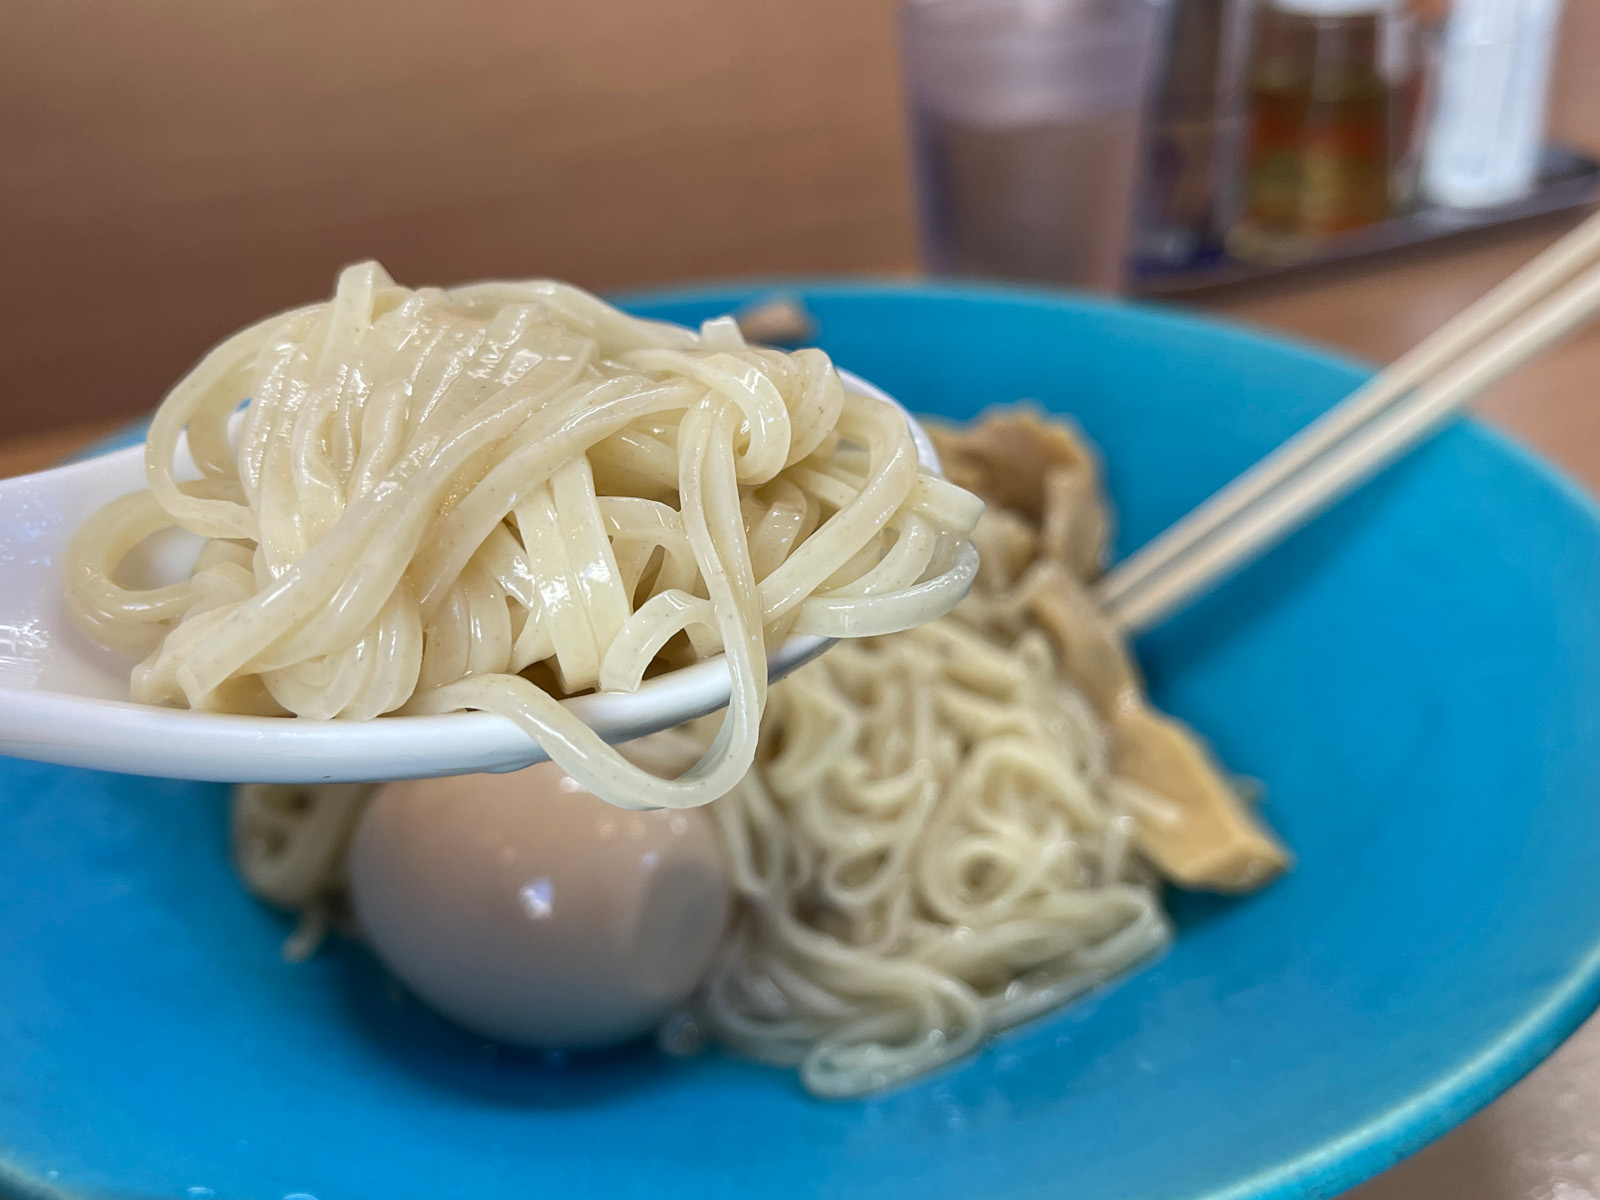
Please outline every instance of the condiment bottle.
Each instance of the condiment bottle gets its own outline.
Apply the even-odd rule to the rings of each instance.
[[[1295,258],[1305,254],[1322,238],[1383,221],[1389,213],[1393,112],[1391,20],[1394,0],[1265,0],[1258,13],[1248,80],[1242,210],[1229,238],[1230,249],[1242,257]]]
[[[1223,191],[1229,179],[1230,153],[1236,144],[1239,113],[1237,84],[1242,54],[1240,31],[1248,5],[1245,0],[1175,0],[1168,22],[1160,74],[1151,100],[1135,252],[1141,265],[1156,266],[1193,263],[1218,248],[1222,235]]]
[[[1390,78],[1395,88],[1393,112],[1393,159],[1390,176],[1390,214],[1413,211],[1423,204],[1420,182],[1424,150],[1436,101],[1444,28],[1450,0],[1405,0],[1391,28],[1391,41],[1395,44],[1394,68]]]
[[[1534,184],[1543,141],[1551,62],[1561,5],[1560,0],[1456,0],[1445,30],[1437,105],[1424,157],[1423,187],[1430,201],[1447,207],[1478,208],[1508,203],[1527,193]]]

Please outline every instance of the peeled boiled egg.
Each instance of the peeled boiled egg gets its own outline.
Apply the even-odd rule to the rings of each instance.
[[[535,1048],[582,1049],[624,1041],[651,1030],[689,996],[711,963],[729,914],[730,889],[711,817],[702,810],[632,812],[607,805],[549,762],[520,771],[386,784],[371,800],[354,835],[348,862],[352,903],[360,925],[381,958],[421,999],[459,1024],[494,1041]]]

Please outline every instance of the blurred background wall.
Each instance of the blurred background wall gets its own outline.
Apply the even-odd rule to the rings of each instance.
[[[891,0],[568,0],[138,0],[52,0],[5,7],[0,23],[0,437],[149,408],[205,347],[249,319],[328,293],[339,264],[375,255],[406,283],[445,283],[488,275],[554,275],[599,289],[672,279],[749,274],[911,271],[915,256]],[[1580,145],[1600,146],[1600,0],[1569,3],[1553,100],[1552,133]]]

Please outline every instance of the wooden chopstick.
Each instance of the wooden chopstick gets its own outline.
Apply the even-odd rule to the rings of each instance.
[[[1108,573],[1096,588],[1096,599],[1109,611],[1124,605],[1135,591],[1141,590],[1257,503],[1409,393],[1531,307],[1582,268],[1600,258],[1600,213],[1595,213],[1347,398],[1190,512]]]
[[[1231,519],[1203,524],[1201,536],[1186,536],[1179,551],[1166,553],[1156,568],[1146,570],[1136,586],[1124,586],[1102,604],[1111,621],[1131,635],[1159,623],[1415,446],[1454,413],[1518,366],[1576,328],[1600,308],[1600,266],[1596,264],[1537,303],[1523,303],[1524,311],[1489,336],[1474,338],[1475,346],[1416,382],[1415,387],[1358,423],[1342,437],[1316,454],[1301,457],[1295,470],[1274,469],[1275,486],[1251,489],[1252,501],[1227,506]],[[1600,226],[1593,217],[1574,233],[1585,234],[1577,248],[1588,248],[1590,258],[1600,256]],[[1328,415],[1380,391],[1369,384]],[[1480,320],[1468,327],[1481,336]]]

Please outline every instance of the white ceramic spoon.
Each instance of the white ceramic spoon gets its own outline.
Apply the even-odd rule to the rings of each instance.
[[[372,781],[518,769],[547,758],[540,748],[508,719],[485,713],[387,717],[361,722],[224,715],[137,704],[127,699],[131,663],[90,643],[70,624],[61,599],[61,557],[75,528],[104,502],[145,487],[142,444],[32,475],[0,481],[0,755],[134,774],[228,782]],[[724,708],[730,695],[727,671],[720,656],[649,680],[634,693],[598,693],[565,702],[608,741],[621,742]],[[200,547],[200,538],[176,531],[147,542],[148,555],[125,568],[149,585],[183,579]],[[776,679],[817,656],[832,643],[819,637],[794,637],[769,657],[769,677]],[[937,470],[937,457],[927,435],[907,414],[923,464]],[[840,372],[850,389],[894,402],[883,392],[849,373]]]

